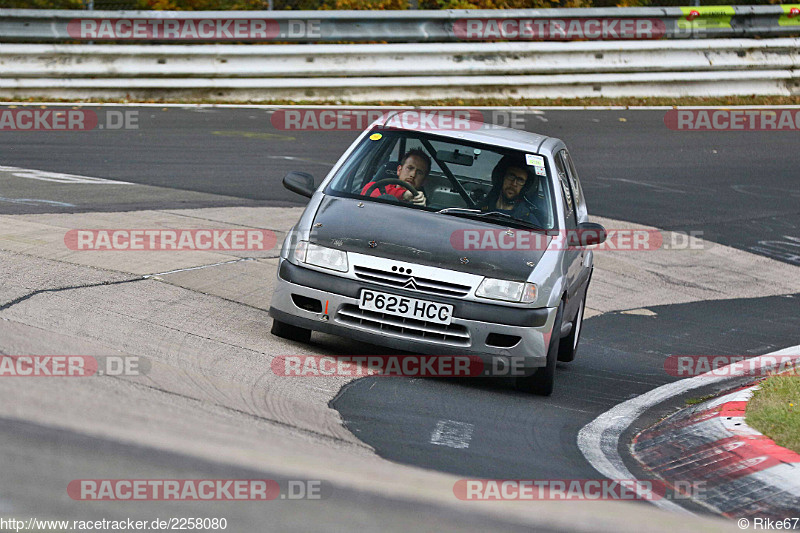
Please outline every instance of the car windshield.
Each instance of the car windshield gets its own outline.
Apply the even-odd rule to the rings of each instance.
[[[358,198],[368,201],[386,202],[414,209],[440,212],[445,215],[479,218],[487,222],[502,225],[516,222],[525,227],[554,229],[553,198],[545,157],[536,153],[511,150],[493,145],[474,143],[417,132],[376,128],[369,133],[340,168],[326,189],[326,194]],[[422,193],[415,196],[411,190]]]

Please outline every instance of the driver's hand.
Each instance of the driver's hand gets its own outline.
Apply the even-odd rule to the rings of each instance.
[[[402,199],[415,205],[422,206],[426,206],[426,200],[424,195],[420,190],[415,196],[409,191],[407,191],[403,194]]]

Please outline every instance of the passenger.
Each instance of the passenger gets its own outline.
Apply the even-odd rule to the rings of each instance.
[[[529,222],[542,228],[542,223],[533,211],[537,208],[525,197],[525,193],[536,183],[537,177],[531,173],[524,161],[521,157],[506,155],[498,162],[492,173],[492,187],[481,210],[504,213],[520,220]]]
[[[394,196],[402,201],[409,202],[415,205],[422,206],[426,206],[426,198],[422,191],[422,187],[430,170],[431,162],[430,157],[423,151],[419,149],[410,149],[403,157],[400,164],[397,168],[397,175],[399,179],[410,184],[418,191],[417,195],[413,195],[409,190],[399,185],[390,184],[385,186],[386,194]],[[381,180],[373,180],[362,189],[361,194],[365,195],[367,191],[375,182]],[[377,187],[370,193],[370,197],[377,197],[382,194]]]

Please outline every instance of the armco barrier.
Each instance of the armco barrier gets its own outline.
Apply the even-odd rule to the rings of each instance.
[[[727,39],[711,40],[545,43],[470,43],[358,45],[191,45],[31,45],[9,44],[0,47],[0,77],[5,78],[167,78],[171,77],[214,78],[326,77],[467,76],[632,72],[691,72],[757,70],[787,70],[800,68],[800,39],[784,38],[767,40]]]
[[[177,98],[239,101],[281,99],[356,102],[463,97],[522,97],[555,98],[574,97],[780,95],[800,94],[800,38],[760,40],[741,39],[543,43],[472,43],[352,45],[78,45],[7,44],[0,47],[0,98]]]
[[[226,11],[222,12],[148,11],[18,10],[0,8],[0,42],[22,42],[107,41],[166,42],[175,40],[201,42],[434,42],[484,40],[533,40],[658,39],[753,37],[776,37],[800,35],[800,4],[767,6],[733,6],[496,10],[326,11]],[[619,35],[623,22],[628,26],[628,35]],[[605,23],[613,27],[609,33],[603,29]],[[637,28],[647,30],[644,35],[637,33]]]

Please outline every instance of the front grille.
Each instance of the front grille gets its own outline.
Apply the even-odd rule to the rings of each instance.
[[[420,292],[438,295],[461,297],[466,296],[471,290],[470,286],[444,282],[436,280],[381,270],[360,266],[354,266],[355,275],[360,279],[396,288],[414,290]]]
[[[470,336],[468,330],[464,326],[453,324],[446,325],[391,315],[360,309],[355,305],[345,304],[337,311],[336,320],[342,323],[357,326],[378,333],[387,333],[411,339],[445,343],[450,345],[465,346],[470,346]]]

